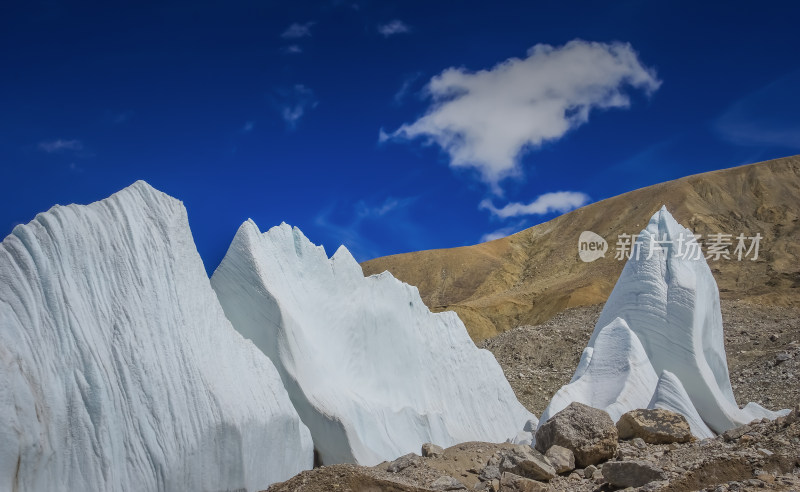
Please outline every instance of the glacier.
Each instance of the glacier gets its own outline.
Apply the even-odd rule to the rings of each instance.
[[[616,420],[627,411],[639,408],[664,408],[684,414],[697,438],[707,437],[763,417],[774,418],[786,412],[772,412],[752,402],[740,410],[734,398],[727,367],[718,289],[708,264],[701,254],[694,233],[679,224],[663,206],[652,218],[636,239],[639,251],[633,251],[603,309],[572,380],[555,394],[541,418],[542,423],[573,401],[604,409]]]
[[[236,332],[225,317],[195,247],[183,204],[140,181],[104,200],[87,205],[55,206],[26,225],[17,226],[0,247],[0,490],[53,491],[96,490],[135,491],[176,490],[259,490],[313,466],[313,446],[309,431],[300,420],[273,364],[250,342]]]
[[[401,282],[387,272],[365,278],[360,266],[343,245],[329,259],[322,247],[313,245],[298,229],[282,224],[262,234],[252,220],[241,225],[221,264],[212,275],[211,284],[234,327],[253,342],[275,363],[298,413],[311,431],[316,449],[323,464],[353,462],[370,466],[418,450],[425,441],[445,447],[471,440],[499,442],[517,439],[525,424],[536,418],[519,403],[492,353],[476,348],[455,312],[431,313],[422,301],[416,288]]]

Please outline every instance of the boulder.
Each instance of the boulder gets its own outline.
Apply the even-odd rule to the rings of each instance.
[[[615,487],[641,487],[651,482],[659,480],[665,480],[667,477],[664,471],[651,463],[641,460],[633,460],[631,461],[612,461],[605,463],[602,469],[603,476],[608,483]]]
[[[450,476],[444,475],[433,481],[429,486],[429,488],[435,491],[467,490],[467,487],[465,485],[456,479]]]
[[[575,469],[575,460],[574,453],[568,449],[558,445],[554,445],[549,448],[545,454],[545,456],[549,461],[558,474],[569,472]]]
[[[495,465],[488,465],[483,468],[479,474],[479,480],[484,482],[502,478],[499,467]]]
[[[430,443],[426,443],[422,445],[421,454],[424,457],[441,457],[444,452],[443,448],[434,444]]]
[[[548,486],[540,482],[523,477],[509,472],[504,472],[500,484],[500,490],[504,492],[545,492],[548,490]]]
[[[400,457],[395,460],[388,465],[387,471],[391,473],[397,473],[409,467],[414,466],[418,466],[421,460],[419,456],[413,453],[408,454]]]
[[[545,451],[555,444],[568,449],[574,453],[576,465],[581,468],[608,460],[616,455],[618,435],[617,429],[609,415],[605,412],[574,401],[564,409],[556,414],[536,431],[536,450]]]
[[[629,440],[635,438],[640,438],[650,444],[688,443],[692,438],[692,433],[688,421],[683,415],[664,409],[657,408],[655,409],[639,409],[630,411],[622,415],[616,425],[619,439]]]
[[[548,459],[530,446],[522,445],[517,445],[507,451],[500,467],[500,472],[507,472],[527,478],[538,480],[548,481],[556,476],[556,471],[550,463]]]

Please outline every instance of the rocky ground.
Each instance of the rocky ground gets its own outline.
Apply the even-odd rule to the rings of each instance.
[[[680,444],[647,444],[640,438],[619,442],[613,458],[584,468],[568,469],[548,480],[526,479],[505,471],[509,465],[505,457],[525,452],[525,446],[468,442],[422,456],[413,454],[372,467],[349,465],[325,466],[301,473],[288,481],[270,487],[268,492],[327,492],[331,491],[354,492],[406,492],[464,490],[515,492],[573,491],[578,492],[624,490],[628,491],[655,492],[702,490],[712,492],[766,490],[800,491],[800,406],[792,415],[773,421],[756,422],[714,438]],[[657,478],[637,488],[614,486],[608,483],[612,476],[620,476],[620,469],[623,475],[638,479],[655,473]]]
[[[721,305],[729,370],[735,396],[740,405],[753,401],[771,409],[789,408],[800,399],[800,309],[787,307],[762,307],[738,301],[722,301]],[[602,305],[567,309],[542,325],[522,326],[482,342],[480,346],[489,350],[496,356],[520,402],[536,415],[541,415],[553,394],[570,380],[602,309]]]

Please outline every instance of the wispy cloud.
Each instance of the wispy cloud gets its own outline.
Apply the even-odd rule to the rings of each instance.
[[[628,108],[631,100],[625,89],[638,89],[649,95],[658,89],[661,83],[653,70],[643,65],[631,45],[623,43],[600,43],[574,40],[561,47],[539,44],[530,49],[525,58],[510,58],[487,70],[471,71],[464,68],[449,68],[430,79],[425,91],[431,102],[427,112],[413,123],[405,124],[391,133],[381,132],[380,140],[405,141],[422,138],[426,144],[436,144],[449,154],[451,167],[475,169],[495,193],[501,193],[499,182],[505,178],[522,174],[519,161],[521,154],[544,143],[558,140],[569,131],[586,123],[593,109]]]
[[[314,219],[314,224],[335,243],[344,244],[359,262],[385,254],[385,250],[370,236],[374,233],[395,237],[399,240],[413,241],[420,236],[414,221],[407,220],[407,211],[416,200],[416,197],[388,197],[380,202],[360,200],[354,204],[344,206],[335,203],[320,211]]]
[[[255,122],[251,121],[246,121],[241,130],[243,131],[241,132],[247,133],[251,132],[253,130],[255,126]]]
[[[70,140],[60,139],[54,139],[56,140],[43,141],[38,144],[38,149],[47,153],[57,153],[69,151],[82,151],[84,147],[83,143],[79,140],[74,139]]]
[[[715,120],[712,126],[718,135],[729,142],[744,146],[775,146],[800,149],[800,122],[797,117],[800,112],[800,97],[796,94],[800,85],[800,70],[796,70],[735,102],[721,115]]]
[[[377,27],[379,33],[385,37],[388,37],[399,34],[408,33],[412,30],[409,25],[398,19],[395,19],[385,24],[382,24]]]
[[[311,89],[302,84],[297,84],[288,90],[279,90],[278,93],[280,97],[279,107],[281,115],[289,129],[294,129],[307,111],[316,107],[318,103]]]
[[[287,27],[285,31],[280,36],[284,39],[297,39],[312,36],[311,29],[316,22],[311,21],[302,24],[300,23],[294,23]]]
[[[301,54],[303,51],[302,47],[296,44],[291,44],[293,45],[286,46],[281,49],[282,53],[290,55],[295,54]]]
[[[133,117],[134,113],[133,111],[126,111],[114,114],[112,118],[112,123],[116,125],[122,124],[126,123]]]
[[[590,202],[590,197],[584,193],[580,192],[566,191],[559,191],[542,194],[533,201],[527,204],[516,202],[509,203],[498,209],[489,198],[484,200],[478,205],[480,209],[489,210],[493,215],[502,219],[513,217],[532,215],[543,215],[556,212],[559,213],[565,213],[569,211],[580,207]]]
[[[414,84],[422,75],[422,73],[419,72],[406,76],[401,86],[395,94],[393,98],[396,105],[401,105],[406,98],[409,94]]]
[[[491,241],[505,237],[516,232],[516,226],[507,226],[485,234],[481,236],[480,241],[482,243]]]
[[[363,201],[358,201],[355,207],[356,216],[359,220],[379,218],[383,217],[391,212],[404,208],[413,203],[416,199],[412,197],[410,198],[401,198],[387,197],[383,203],[376,205],[369,205]]]

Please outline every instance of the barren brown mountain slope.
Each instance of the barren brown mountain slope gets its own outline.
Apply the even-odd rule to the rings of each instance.
[[[723,299],[735,299],[767,305],[800,305],[800,155],[695,175],[637,190],[592,204],[505,238],[472,246],[415,252],[378,258],[361,264],[366,275],[388,270],[399,279],[418,287],[424,301],[433,311],[452,310],[457,312],[476,341],[493,336],[519,325],[535,325],[568,308],[605,302],[625,263],[613,257],[618,234],[638,234],[655,211],[665,204],[676,220],[707,240],[708,235],[718,233],[752,236],[761,233],[759,259],[709,261]],[[610,250],[605,257],[590,263],[583,263],[578,256],[578,237],[583,230],[593,231],[608,240]]]

